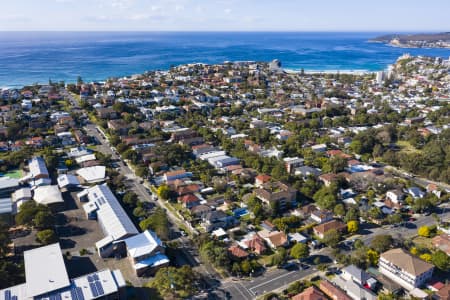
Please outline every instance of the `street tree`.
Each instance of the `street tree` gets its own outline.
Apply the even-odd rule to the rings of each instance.
[[[290,256],[296,259],[303,259],[308,257],[309,255],[309,249],[307,245],[303,243],[297,243],[291,248],[290,252]]]

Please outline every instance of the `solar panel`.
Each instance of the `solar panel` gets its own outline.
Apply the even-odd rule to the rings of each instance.
[[[91,276],[87,276],[88,282],[93,282],[94,280],[95,279]]]
[[[93,279],[98,281],[99,280],[100,280],[98,275],[96,272],[93,276]]]
[[[83,300],[85,299],[81,288],[79,287],[76,288],[78,300]]]
[[[59,293],[55,295],[55,300],[62,300],[61,293],[60,295]]]
[[[11,291],[10,290],[6,290],[5,293],[5,300],[11,300]]]
[[[91,289],[91,291],[94,297],[98,297],[99,295],[96,287],[94,283],[90,282],[89,285]]]
[[[70,291],[72,300],[78,300],[76,288],[74,287],[73,289],[72,287]]]
[[[11,300],[18,300],[18,296],[12,296]]]
[[[98,291],[99,296],[100,295],[103,295],[104,294],[104,290],[100,281],[96,281],[95,284]]]

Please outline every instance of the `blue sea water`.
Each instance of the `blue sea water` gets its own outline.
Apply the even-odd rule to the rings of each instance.
[[[0,32],[0,87],[9,86],[20,86],[37,82],[44,83],[50,80],[72,82],[80,75],[85,81],[98,80],[140,73],[148,70],[167,69],[172,65],[196,62],[213,63],[220,63],[227,60],[234,61],[252,60],[261,61],[281,60],[283,67],[294,70],[363,70],[372,71],[384,69],[401,55],[405,53],[416,55],[441,56],[446,58],[450,57],[450,49],[406,49],[396,48],[377,43],[369,43],[368,39],[385,33],[362,33],[264,32],[105,32]]]

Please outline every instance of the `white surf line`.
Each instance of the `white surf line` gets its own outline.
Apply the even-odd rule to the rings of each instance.
[[[271,282],[275,281],[292,274],[293,273],[295,273],[295,271],[290,271],[292,272],[287,273],[271,279],[267,281],[257,285],[249,289],[253,294],[253,291],[252,290],[259,287],[263,286]]]

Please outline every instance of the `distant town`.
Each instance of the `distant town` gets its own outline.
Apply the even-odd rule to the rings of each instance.
[[[284,72],[281,62],[226,62],[215,65],[197,63],[175,66],[166,71],[157,71],[99,82],[84,82],[80,76],[76,83],[54,82],[0,91],[0,299],[75,299],[292,299],[379,300],[402,299],[450,299],[450,59],[404,55],[383,71],[357,74]]]
[[[444,33],[422,34],[412,34],[390,35],[381,36],[370,40],[370,41],[375,42],[381,42],[395,47],[408,48],[450,48],[450,35],[449,31]]]

